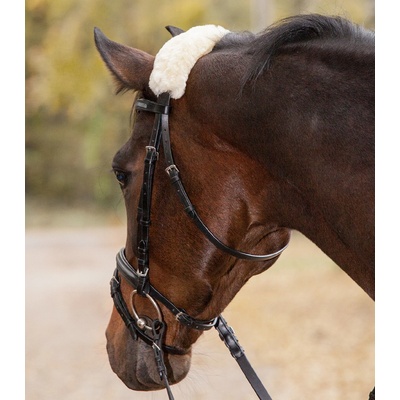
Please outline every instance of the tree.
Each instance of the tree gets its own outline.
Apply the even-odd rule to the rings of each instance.
[[[95,48],[93,41],[93,28],[98,25],[111,39],[155,54],[169,36],[163,26],[172,25],[187,29],[192,26],[210,23],[220,24],[231,30],[253,29],[257,31],[271,22],[267,5],[273,5],[272,0],[258,0],[257,3],[264,5],[264,12],[257,12],[263,24],[251,27],[250,8],[257,0],[247,0],[242,2],[227,2],[223,0],[207,0],[200,2],[196,0],[121,0],[114,2],[103,0],[26,0],[26,190],[28,199],[38,199],[42,205],[66,203],[113,204],[120,202],[120,194],[109,171],[113,155],[129,136],[130,126],[129,116],[132,103],[132,94],[114,97],[112,81]],[[274,20],[289,15],[295,6],[299,7],[299,1],[285,0],[274,3]],[[371,0],[356,0],[347,4],[360,14],[359,21],[364,21],[368,12],[365,4],[371,4]],[[302,0],[301,4],[319,4],[309,11],[330,11],[329,1]]]

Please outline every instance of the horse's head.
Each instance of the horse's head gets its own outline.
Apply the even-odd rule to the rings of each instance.
[[[195,62],[182,95],[172,96],[168,120],[173,154],[186,190],[198,213],[209,229],[232,248],[259,254],[274,253],[286,246],[290,232],[278,224],[276,206],[279,201],[279,193],[275,180],[248,151],[244,151],[237,139],[245,140],[245,127],[252,123],[250,117],[242,113],[240,107],[245,98],[239,96],[244,65],[233,52],[217,50],[206,55]],[[174,187],[164,171],[168,164],[164,159],[165,148],[161,146],[159,159],[156,164],[151,199],[151,225],[149,229],[149,283],[169,301],[196,321],[208,321],[219,315],[249,278],[264,271],[275,262],[276,256],[262,262],[237,258],[219,249],[207,239],[184,211]],[[135,108],[133,133],[128,141],[116,154],[113,161],[113,169],[122,189],[127,211],[127,237],[124,256],[131,266],[138,266],[138,209],[143,183],[148,184],[147,178],[143,178],[146,150],[152,133],[157,127],[154,123],[158,113],[144,111],[148,100],[157,102],[156,84],[149,84],[155,61],[154,57],[142,51],[121,45],[107,39],[100,31],[96,30],[95,37],[98,50],[119,85],[119,90],[131,89],[139,93],[138,97],[145,99],[144,106]],[[142,339],[134,340],[114,307],[106,333],[108,354],[112,368],[128,387],[137,390],[153,390],[162,388],[152,347]],[[178,321],[175,314],[161,302],[157,303],[167,328],[162,342],[166,350],[164,357],[170,383],[176,383],[185,377],[190,367],[191,347],[201,334],[201,330],[194,329]],[[157,317],[157,310],[150,300],[143,296],[133,294],[132,284],[123,275],[120,279],[121,295],[131,314],[137,312],[147,324]],[[170,28],[170,33],[179,34],[178,30]],[[189,54],[179,54],[184,59]]]

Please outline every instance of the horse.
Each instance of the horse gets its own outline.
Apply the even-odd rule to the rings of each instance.
[[[127,216],[127,234],[125,246],[117,255],[117,266],[110,284],[114,305],[106,333],[108,358],[112,369],[129,388],[140,391],[167,389],[171,399],[170,385],[180,382],[189,372],[193,344],[205,330],[215,326],[228,343],[234,341],[231,330],[220,315],[246,282],[271,267],[288,244],[291,230],[298,230],[311,240],[353,279],[374,300],[374,33],[341,17],[310,14],[286,18],[257,34],[246,32],[235,33],[214,25],[190,28],[187,32],[175,27],[166,27],[172,36],[155,56],[109,39],[95,27],[95,44],[117,85],[117,92],[131,90],[136,93],[131,137],[113,157],[112,168],[123,193]]]

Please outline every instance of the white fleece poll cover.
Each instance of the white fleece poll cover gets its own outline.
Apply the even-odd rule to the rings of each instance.
[[[155,57],[154,67],[150,76],[149,87],[157,96],[165,92],[169,92],[172,98],[179,99],[184,94],[188,77],[191,70],[199,58],[209,53],[218,41],[229,32],[229,31],[220,26],[212,25],[196,26],[172,38],[167,42],[163,46]]]

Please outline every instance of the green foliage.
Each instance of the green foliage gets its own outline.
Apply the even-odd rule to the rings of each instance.
[[[169,36],[163,26],[172,25],[187,29],[192,26],[210,23],[220,24],[231,30],[251,30],[251,5],[255,0],[232,1],[214,0],[124,0],[112,1],[98,0],[27,0],[26,5],[26,185],[27,197],[38,200],[45,206],[49,204],[70,204],[85,203],[109,206],[120,202],[119,190],[110,173],[110,165],[113,155],[129,136],[132,95],[113,96],[113,83],[95,48],[93,40],[93,29],[96,25],[111,39],[155,54]],[[335,13],[330,1],[306,1],[286,0],[274,3],[275,20],[301,10],[325,13]],[[365,6],[373,3],[367,0],[357,0],[346,3],[346,10],[341,9],[336,11],[358,22],[364,23],[374,12]]]

